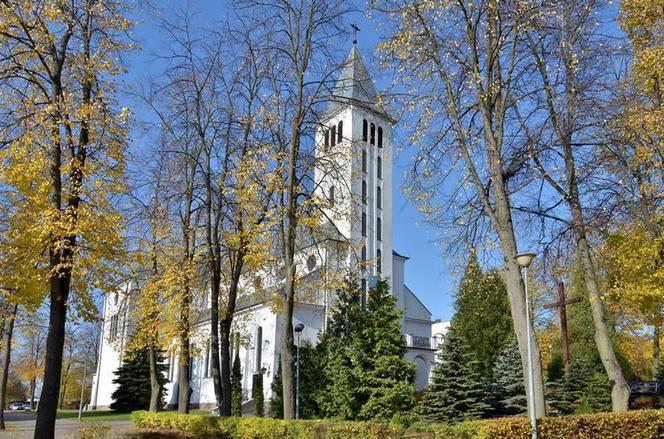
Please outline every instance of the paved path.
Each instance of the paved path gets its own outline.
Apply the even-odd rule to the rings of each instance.
[[[34,412],[5,412],[5,418],[7,429],[6,431],[0,431],[0,439],[8,438],[15,439],[29,439],[33,438],[36,415]],[[76,419],[60,419],[56,421],[56,439],[75,439],[80,437],[81,423]],[[84,424],[105,425],[109,427],[108,434],[104,437],[116,439],[123,438],[126,432],[131,429],[131,422],[127,420],[101,421],[87,422],[84,419]]]

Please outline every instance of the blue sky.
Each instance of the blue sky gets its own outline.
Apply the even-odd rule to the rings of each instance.
[[[400,152],[395,151],[396,157],[394,170],[393,205],[393,233],[394,249],[410,258],[406,265],[406,283],[432,312],[434,318],[449,320],[452,316],[453,296],[458,280],[452,273],[457,263],[444,255],[442,246],[435,243],[441,231],[420,222],[425,218],[406,200],[400,190],[404,170],[408,168],[411,151],[404,142],[405,137],[398,124],[395,131],[395,143],[400,145]],[[122,89],[134,91],[140,90],[140,85],[150,74],[158,71],[159,63],[155,61],[155,55],[167,50],[156,20],[162,14],[168,15],[168,11],[174,8],[182,8],[183,2],[176,0],[164,0],[159,2],[160,11],[141,11],[136,17],[134,36],[140,48],[127,57],[128,74],[122,78],[123,84]],[[374,24],[366,20],[361,13],[357,13],[350,21],[355,21],[361,30],[358,35],[358,45],[379,92],[389,86],[391,79],[386,71],[376,69],[375,50],[379,37]],[[190,0],[190,8],[197,13],[197,21],[202,26],[214,26],[225,15],[223,0]],[[140,150],[140,134],[134,133],[135,148]],[[350,32],[344,51],[350,51],[352,40]],[[135,107],[138,120],[145,116],[139,108]]]

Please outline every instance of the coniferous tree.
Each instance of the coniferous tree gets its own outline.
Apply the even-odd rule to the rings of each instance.
[[[401,312],[396,309],[396,298],[389,293],[388,283],[381,281],[369,292],[366,310],[360,308],[361,291],[355,282],[349,278],[337,293],[337,304],[327,331],[322,337],[319,345],[326,382],[325,388],[320,390],[316,399],[320,407],[323,416],[347,419],[390,419],[396,414],[406,412],[414,406],[414,366],[404,359],[405,349],[401,337]]]
[[[277,363],[277,367],[272,383],[271,387],[272,391],[272,397],[270,401],[270,414],[272,418],[277,419],[283,419],[283,389],[282,384],[281,363],[279,360]]]
[[[238,350],[237,348],[233,364],[231,379],[231,416],[241,416],[242,404],[242,376],[240,359]]]
[[[151,392],[150,373],[149,355],[147,349],[126,351],[124,363],[116,370],[116,377],[113,381],[117,386],[111,396],[113,400],[110,406],[111,410],[119,412],[126,413],[138,410],[147,410],[150,405]],[[158,381],[162,389],[160,393],[160,406],[164,406],[163,386],[167,382],[165,374],[168,366],[164,364],[164,356],[163,351],[157,351]]]
[[[264,417],[264,398],[263,377],[263,373],[258,373],[254,375],[254,378],[252,390],[254,401],[254,405],[253,412],[254,416],[259,417]]]
[[[473,353],[468,344],[459,333],[453,321],[445,341],[438,353],[432,374],[432,381],[418,408],[418,412],[426,421],[451,423],[480,418],[489,412],[490,406],[484,401],[488,398],[483,380],[477,371],[478,365]]]
[[[369,293],[366,312],[362,313],[362,334],[355,341],[355,374],[360,384],[359,393],[362,406],[357,416],[358,419],[391,419],[395,414],[409,411],[415,404],[415,366],[404,358],[407,349],[402,340],[401,329],[402,311],[396,309],[396,297],[390,293],[387,281],[381,281]]]
[[[459,287],[455,305],[455,321],[457,330],[468,343],[471,349],[475,353],[477,372],[488,381],[492,375],[494,365],[499,351],[498,347],[504,346],[512,336],[514,331],[506,286],[499,274],[494,269],[484,273],[473,250]]]
[[[499,354],[494,369],[494,391],[497,404],[496,413],[502,416],[510,416],[522,414],[527,411],[527,404],[520,353],[515,339],[512,339]]]
[[[319,345],[325,366],[324,373],[326,385],[324,389],[316,397],[324,417],[333,417],[345,419],[354,419],[359,411],[362,403],[357,397],[356,392],[359,387],[356,376],[353,372],[353,352],[352,345],[354,340],[361,336],[361,325],[360,321],[362,312],[360,305],[361,291],[353,280],[347,279],[341,288],[337,290],[336,305],[333,309],[327,331],[321,334]]]
[[[566,414],[611,411],[611,386],[601,365],[596,364],[590,359],[576,358],[571,360],[569,376],[559,384],[552,406],[561,414]]]

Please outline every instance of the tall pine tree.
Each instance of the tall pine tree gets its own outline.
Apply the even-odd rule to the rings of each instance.
[[[496,413],[501,416],[511,416],[525,413],[527,409],[527,403],[524,384],[523,373],[520,354],[516,340],[512,339],[499,354],[495,364],[493,374],[494,378],[493,383],[493,388],[497,404]]]
[[[111,396],[113,400],[110,406],[111,410],[118,412],[126,413],[138,410],[148,410],[150,403],[151,392],[150,375],[149,355],[147,349],[134,349],[126,352],[123,363],[116,371],[116,377],[113,381],[117,386]],[[161,387],[160,398],[160,407],[163,407],[165,403],[163,393],[163,387],[167,382],[165,374],[168,367],[164,362],[164,355],[163,351],[157,351],[158,381]]]
[[[415,367],[403,357],[406,349],[401,338],[401,312],[396,309],[396,299],[390,292],[387,282],[381,280],[369,292],[366,310],[360,308],[361,291],[355,281],[347,280],[343,288],[338,291],[337,301],[328,330],[321,338],[320,350],[323,360],[326,385],[318,394],[317,400],[323,416],[347,419],[390,419],[396,414],[410,410],[415,405],[414,390]]]
[[[488,398],[483,379],[477,371],[479,367],[474,353],[453,322],[443,344],[438,353],[438,357],[433,369],[431,383],[418,408],[418,412],[426,421],[435,422],[454,423],[468,420],[481,418],[489,412],[490,406],[485,402]]]
[[[239,349],[236,349],[235,358],[234,358],[231,376],[231,416],[241,416],[242,404],[242,379],[241,364],[239,354]]]
[[[485,273],[480,266],[475,252],[473,251],[465,269],[464,275],[460,283],[455,306],[455,321],[457,330],[468,343],[476,358],[476,371],[487,380],[492,376],[493,366],[500,351],[496,348],[504,346],[511,338],[514,331],[506,286],[497,271],[491,270]]]

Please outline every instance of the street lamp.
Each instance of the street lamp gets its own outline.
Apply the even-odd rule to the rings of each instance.
[[[530,307],[528,289],[528,268],[537,254],[533,253],[522,253],[516,255],[514,259],[524,273],[525,296],[526,308],[526,322],[527,326],[526,330],[527,340],[528,384],[529,388],[529,400],[528,402],[530,419],[532,430],[532,438],[537,439],[537,424],[535,408],[534,385],[533,356],[532,349],[531,330]]]
[[[296,348],[297,346],[296,361],[296,409],[295,418],[299,420],[299,359],[300,336],[305,327],[304,323],[298,323],[294,328],[297,337],[297,341]]]

